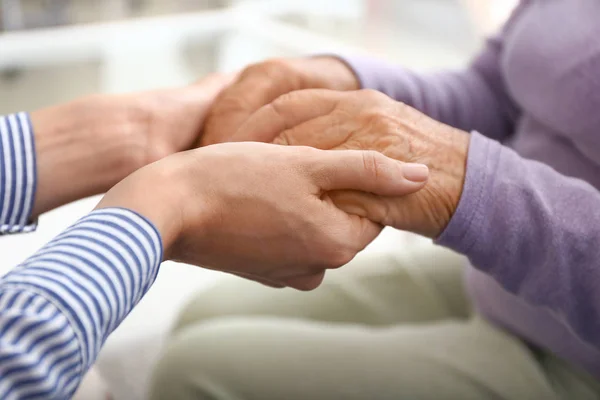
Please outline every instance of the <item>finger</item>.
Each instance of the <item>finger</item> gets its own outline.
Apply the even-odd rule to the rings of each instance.
[[[428,232],[423,230],[423,224],[420,219],[414,217],[414,210],[418,209],[419,205],[422,201],[414,196],[407,196],[400,198],[385,197],[377,196],[369,193],[354,191],[334,191],[328,193],[328,197],[337,208],[349,214],[373,221],[381,226],[388,226],[428,236]]]
[[[285,73],[289,70],[276,61],[265,63],[249,67],[240,74],[233,84],[224,90],[217,99],[212,109],[205,128],[206,134],[203,140],[203,146],[224,141],[231,141],[234,134],[251,115],[263,106],[270,103],[282,95],[291,91],[296,90],[301,86],[294,78],[294,74]]]
[[[320,286],[323,281],[325,276],[325,271],[320,272],[306,276],[291,278],[287,278],[282,282],[289,287],[299,290],[304,291],[310,291],[315,289]]]
[[[307,121],[331,113],[348,92],[343,92],[321,89],[310,89],[291,92],[283,95],[261,108],[249,117],[233,136],[231,141],[256,141],[271,142],[282,132]]]
[[[334,204],[343,211],[351,215],[351,226],[350,239],[352,242],[357,244],[357,253],[363,250],[372,242],[377,238],[382,231],[384,227],[378,219],[371,219],[369,214],[354,213],[341,207],[332,199],[333,203]],[[379,198],[381,197],[362,192],[355,192]]]
[[[336,207],[349,214],[368,219],[382,226],[389,225],[390,213],[390,208],[388,203],[390,199],[381,197],[373,194],[364,192],[343,190],[344,191],[332,191],[327,194],[328,197]]]
[[[420,190],[428,180],[429,170],[427,166],[420,164],[406,163],[389,158],[375,151],[343,150],[317,151],[318,157],[305,167],[312,171],[315,182],[324,191],[348,189],[372,193],[383,196],[403,196]]]
[[[344,145],[356,129],[352,125],[354,121],[350,120],[342,121],[331,113],[299,124],[283,131],[271,142],[274,144],[292,146],[308,146],[323,150],[336,149],[345,149]]]

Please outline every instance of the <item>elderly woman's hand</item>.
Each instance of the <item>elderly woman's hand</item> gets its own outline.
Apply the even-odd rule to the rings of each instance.
[[[344,92],[324,90],[304,90],[286,94],[258,111],[248,119],[232,139],[236,141],[256,140],[289,145],[305,145],[323,149],[347,149],[376,150],[392,158],[407,162],[425,164],[430,167],[431,174],[426,187],[417,193],[402,197],[385,197],[350,191],[338,191],[330,194],[333,201],[344,210],[396,228],[410,231],[434,238],[442,232],[450,220],[459,202],[464,181],[469,140],[467,133],[435,121],[421,113],[378,92],[367,90]],[[427,172],[416,169],[414,175]]]
[[[233,83],[223,90],[212,106],[206,120],[201,139],[197,145],[207,145],[231,141],[232,137],[247,118],[263,106],[272,102],[280,96],[293,91],[309,89],[354,90],[359,89],[359,82],[353,71],[342,60],[332,56],[279,59],[272,59],[248,66],[238,74]]]

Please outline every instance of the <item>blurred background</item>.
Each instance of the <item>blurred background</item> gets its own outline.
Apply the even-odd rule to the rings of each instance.
[[[460,68],[476,52],[485,36],[498,29],[518,1],[511,0],[0,0],[0,114],[39,108],[91,93],[124,92],[189,83],[212,71],[234,71],[250,63],[271,57],[290,56],[328,52],[347,54],[365,54],[387,59],[415,69]],[[183,265],[165,263],[154,286],[141,303],[111,337],[91,375],[77,396],[82,399],[105,399],[107,389],[116,400],[143,400],[152,364],[160,350],[161,342],[180,306],[190,294],[214,283],[218,274]],[[92,197],[41,216],[39,230],[32,235],[3,238],[0,244],[0,275],[25,258],[93,207],[98,200]],[[366,251],[375,251],[419,245],[421,240],[387,229]]]

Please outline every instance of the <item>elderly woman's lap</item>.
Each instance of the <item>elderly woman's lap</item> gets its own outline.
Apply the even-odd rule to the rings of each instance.
[[[520,340],[494,327],[471,312],[462,281],[464,259],[446,250],[433,246],[422,251],[390,255],[362,255],[345,267],[330,274],[320,289],[307,293],[288,290],[276,290],[239,280],[227,280],[196,297],[181,314],[155,372],[151,389],[152,399],[404,399],[480,399],[484,398],[523,399],[595,398],[581,377],[568,366],[551,356],[532,349]]]

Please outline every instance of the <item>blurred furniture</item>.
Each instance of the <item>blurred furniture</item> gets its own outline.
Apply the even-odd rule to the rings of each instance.
[[[224,6],[227,0],[140,0],[0,0],[0,30],[11,31],[29,29],[35,29],[102,20],[113,20],[145,15],[155,12],[173,12],[215,8]]]
[[[0,7],[1,22],[0,26],[2,30],[7,31],[21,30],[29,28],[53,26],[61,25],[68,22],[68,12],[69,0],[38,1],[26,3],[22,0],[1,0]]]
[[[101,73],[100,91],[107,92],[136,90],[151,86],[177,85],[188,82],[197,76],[197,71],[189,71],[185,64],[184,53],[189,43],[222,40],[219,46],[215,70],[232,70],[248,63],[277,53],[277,49],[283,47],[295,52],[306,53],[336,50],[359,52],[363,50],[301,28],[280,22],[276,17],[286,13],[294,12],[323,16],[346,16],[357,13],[361,0],[331,0],[325,3],[316,3],[297,0],[270,1],[232,1],[230,7],[178,14],[173,14],[129,20],[119,20],[89,24],[66,25],[55,28],[42,28],[31,30],[11,30],[0,35],[0,69],[23,68],[80,62],[100,63]],[[25,23],[20,0],[2,0],[3,20],[15,20],[14,27]],[[66,11],[57,4],[52,23],[65,19]],[[114,0],[104,2],[90,2],[108,7]],[[67,0],[53,0],[64,6]],[[212,6],[219,6],[219,2],[212,1]]]

